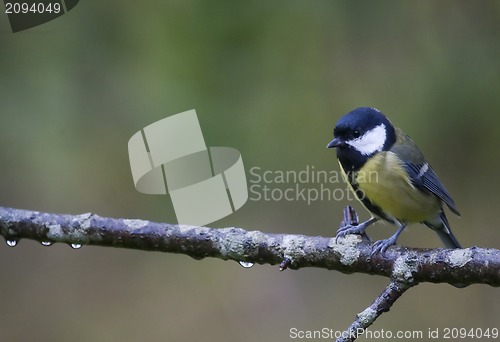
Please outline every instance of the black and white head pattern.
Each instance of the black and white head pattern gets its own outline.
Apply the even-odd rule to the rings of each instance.
[[[394,143],[395,137],[394,128],[388,119],[381,112],[374,108],[368,107],[361,107],[350,112],[341,118],[338,122],[334,130],[334,135],[343,141],[344,146],[350,146],[364,156],[368,156],[388,148]]]

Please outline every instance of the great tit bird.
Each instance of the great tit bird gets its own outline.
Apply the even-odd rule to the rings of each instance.
[[[443,210],[444,202],[454,214],[460,215],[453,200],[414,142],[401,130],[393,125],[383,113],[372,107],[361,107],[350,112],[338,120],[333,132],[334,138],[326,148],[336,148],[337,156],[343,176],[360,201],[373,215],[370,219],[355,226],[346,226],[337,231],[337,238],[350,234],[364,234],[366,228],[381,219],[397,225],[398,229],[390,238],[374,242],[372,255],[384,251],[395,242],[408,223],[423,223],[435,231],[447,248],[462,248],[451,231],[450,226]]]

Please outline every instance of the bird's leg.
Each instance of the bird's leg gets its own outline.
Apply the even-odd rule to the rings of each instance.
[[[397,239],[406,226],[406,224],[402,223],[400,223],[398,230],[390,237],[387,239],[377,241],[373,244],[372,249],[373,249],[371,254],[372,256],[378,253],[382,252],[382,253],[386,251],[389,246],[396,244]]]
[[[339,229],[337,230],[336,237],[336,243],[339,238],[342,238],[350,234],[356,234],[361,235],[365,234],[365,231],[367,227],[376,222],[380,219],[372,216],[370,219],[366,221],[359,224],[356,223],[358,222],[349,222],[343,221],[343,223]]]

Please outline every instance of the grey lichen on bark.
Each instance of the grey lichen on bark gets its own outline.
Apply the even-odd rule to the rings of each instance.
[[[278,265],[280,270],[316,267],[348,273],[361,273],[384,276],[390,278],[390,283],[369,307],[357,315],[355,320],[338,341],[353,341],[382,313],[387,311],[404,292],[422,282],[447,283],[461,288],[473,284],[484,284],[500,287],[500,249],[472,247],[464,249],[418,249],[395,246],[382,253],[371,256],[372,248],[367,235],[348,235],[343,238],[328,237],[285,234],[270,234],[258,231],[250,231],[233,227],[221,229],[153,222],[145,220],[108,218],[89,213],[77,215],[45,213],[41,212],[0,207],[0,234],[6,239],[8,246],[15,246],[20,239],[32,239],[47,245],[54,243],[65,243],[73,246],[88,245],[125,248],[172,253],[182,253],[196,259],[210,257],[241,262],[248,266],[252,263]],[[345,209],[343,223],[357,221],[357,214],[350,207]]]

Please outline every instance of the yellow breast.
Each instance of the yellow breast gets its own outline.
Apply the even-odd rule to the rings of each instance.
[[[404,222],[421,222],[433,218],[441,208],[441,204],[438,198],[431,194],[423,192],[413,186],[404,168],[399,159],[393,152],[381,152],[369,159],[361,169],[356,173],[355,182],[363,193],[372,203],[380,208],[388,217],[392,217]]]

